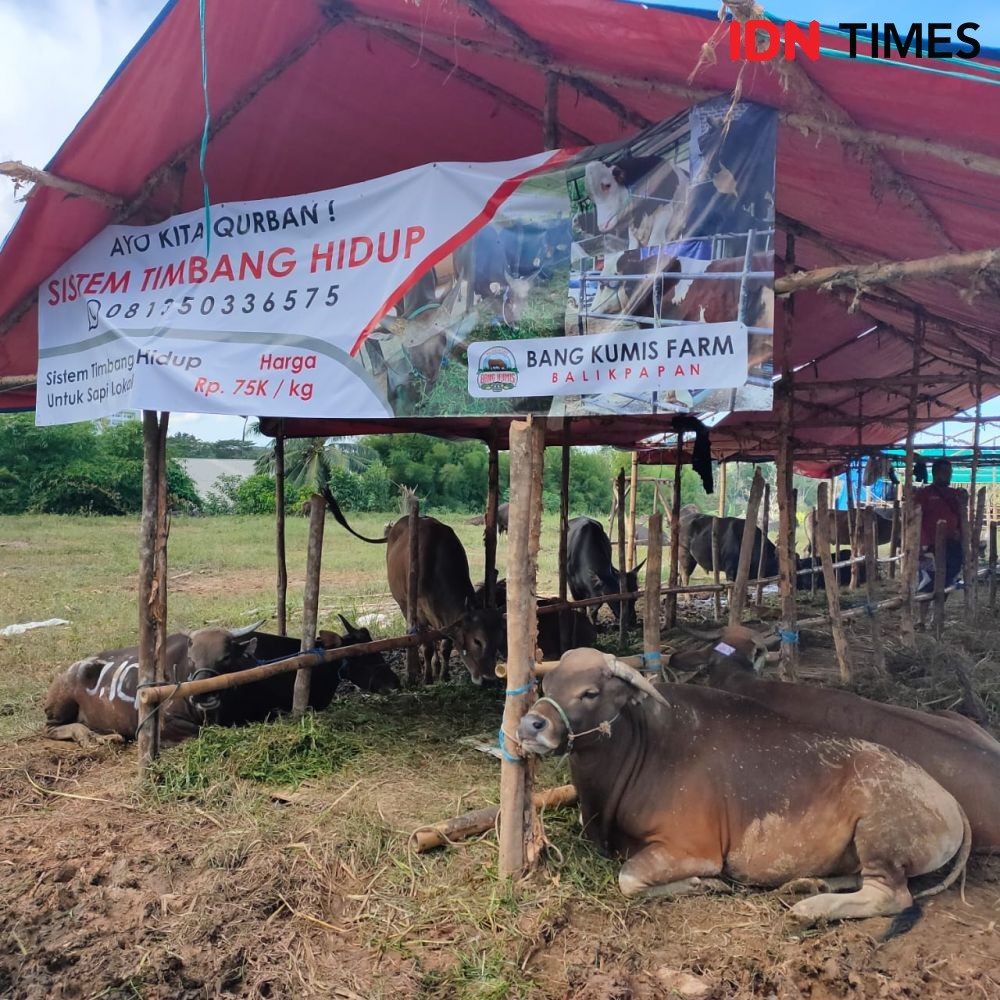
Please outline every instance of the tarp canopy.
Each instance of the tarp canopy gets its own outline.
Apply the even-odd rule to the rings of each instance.
[[[720,29],[714,15],[592,0],[458,0],[323,2],[316,0],[217,0],[207,6],[206,39],[212,121],[206,172],[213,202],[259,199],[341,186],[435,160],[507,160],[541,150],[547,74],[556,79],[561,145],[612,141],[740,84],[743,97],[781,110],[777,170],[778,268],[788,255],[788,233],[795,236],[795,268],[926,258],[1000,245],[1000,52],[984,50],[976,60],[846,59],[847,38],[825,30],[821,59],[755,64],[745,72],[728,57],[726,36],[689,82],[705,43]],[[203,203],[198,161],[204,116],[198,2],[172,0],[47,167],[54,174],[106,193],[105,202],[40,185],[32,191],[20,220],[0,250],[0,380],[0,407],[31,408],[35,390],[12,389],[9,379],[37,371],[37,286],[106,225],[116,222],[151,223]],[[919,427],[971,406],[978,371],[988,399],[1000,387],[1000,359],[993,347],[1000,311],[1000,279],[993,269],[864,287],[856,304],[854,290],[797,293],[789,358],[782,348],[787,311],[778,306],[775,324],[776,369],[795,368],[795,455],[817,459],[863,445],[889,445],[905,435],[908,391],[885,381],[912,371],[915,308],[927,316],[919,372],[942,380],[919,386]],[[715,455],[761,457],[773,454],[777,418],[766,413],[731,413],[712,431]],[[285,420],[285,432],[344,434],[413,429],[488,437],[501,427],[489,420],[363,424],[346,419],[296,427]],[[670,426],[670,414],[580,422],[572,440],[630,445]]]

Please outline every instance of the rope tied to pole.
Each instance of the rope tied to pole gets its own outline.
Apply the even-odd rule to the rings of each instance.
[[[536,680],[532,680],[527,683],[517,688],[505,690],[506,697],[515,697],[527,693],[536,687]]]
[[[505,741],[505,734],[502,728],[498,732],[498,745],[502,759],[509,763],[518,764],[524,764],[524,758],[512,755],[506,748]]]
[[[655,673],[661,671],[662,661],[661,651],[652,651],[650,652],[644,652],[641,654],[642,666],[643,671]]]
[[[793,644],[798,644],[800,633],[796,630],[779,629],[779,636],[782,643]]]

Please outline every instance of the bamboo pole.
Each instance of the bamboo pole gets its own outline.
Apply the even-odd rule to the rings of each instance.
[[[770,483],[765,483],[762,502],[761,519],[761,525],[762,541],[755,576],[758,581],[755,602],[758,607],[762,607],[764,584],[761,582],[765,576],[764,569],[766,545],[763,540],[767,539],[769,524],[770,494]]]
[[[314,647],[317,634],[322,551],[326,512],[325,499],[315,492],[310,499],[310,514],[302,621],[301,649],[304,653]],[[297,716],[304,714],[309,706],[311,679],[311,666],[305,666],[297,672],[294,684],[292,713]]]
[[[947,523],[940,519],[936,524],[935,533],[934,562],[935,567],[934,588],[934,618],[933,625],[935,638],[940,641],[943,632],[946,578],[946,567]]]
[[[727,489],[727,473],[728,463],[723,460],[719,462],[720,477],[719,475],[719,503],[718,516],[722,517],[726,516]]]
[[[537,625],[536,577],[537,573],[537,540],[540,523],[542,483],[541,475],[544,452],[544,421],[529,419],[510,424],[510,512],[508,534],[508,644],[507,677],[508,693],[504,706],[501,740],[503,751],[500,788],[499,871],[508,876],[524,872],[534,851],[533,766],[531,760],[515,755],[514,739],[520,720],[535,700],[534,671]]]
[[[181,683],[169,683],[141,689],[139,698],[150,706],[181,698],[193,697],[235,688],[258,682],[285,673],[296,672],[303,666],[315,667],[376,653],[406,649],[446,638],[446,632],[439,630],[427,630],[414,634],[377,640],[332,649],[302,653],[248,669]]]
[[[972,595],[972,611],[974,616],[978,609],[978,600],[979,592],[978,583],[979,555],[984,523],[986,499],[986,487],[981,487],[977,492],[977,500],[975,516],[972,532],[972,544],[970,548],[970,561],[973,572],[971,589]]]
[[[491,806],[468,812],[460,816],[419,828],[411,835],[410,842],[416,853],[422,853],[457,842],[493,829],[499,812],[499,806]],[[573,805],[577,800],[576,790],[572,783],[535,792],[532,796],[535,808],[542,809]]]
[[[759,468],[756,468],[748,498],[745,522],[740,551],[736,578],[730,598],[729,611],[729,625],[739,625],[747,597],[747,589],[752,559],[752,550],[756,534],[756,527],[764,484]]]
[[[156,682],[156,632],[157,624],[153,606],[156,565],[156,542],[159,470],[158,417],[157,411],[143,410],[143,425],[144,460],[142,482],[143,503],[140,540],[139,581],[139,650],[138,683],[141,689]],[[140,712],[137,736],[140,776],[144,775],[148,766],[159,752],[159,713]]]
[[[892,506],[892,519],[889,554],[892,560],[889,564],[889,576],[894,579],[897,574],[895,557],[897,556],[899,549],[901,529],[900,512],[900,504],[898,498],[894,498]]]
[[[967,253],[948,253],[929,258],[900,261],[886,261],[857,265],[843,264],[790,274],[775,279],[774,290],[777,296],[816,288],[831,288],[840,285],[862,290],[868,286],[894,283],[905,280],[917,280],[990,269],[1000,262],[1000,248],[991,248]]]
[[[560,511],[559,534],[559,583],[558,596],[561,603],[566,602],[568,597],[568,552],[569,492],[571,457],[570,446],[570,418],[566,418],[564,422],[560,472]],[[563,614],[560,618],[560,641],[562,650],[569,648],[572,629],[572,616]]]
[[[170,528],[167,483],[167,437],[170,412],[162,411],[160,417],[157,435],[158,465],[156,541],[155,563],[156,567],[153,614],[156,621],[155,644],[156,681],[166,680],[167,670],[167,601],[168,539]]]
[[[287,565],[285,509],[285,438],[282,430],[275,438],[275,483],[276,505],[276,559],[277,563],[276,604],[277,630],[279,635],[283,636],[287,635]]]
[[[824,578],[830,620],[839,669],[841,683],[850,683],[852,676],[849,649],[841,613],[840,594],[835,570],[833,568],[830,552],[830,524],[827,483],[821,483],[818,488],[817,505],[819,516],[816,523],[816,531],[819,539],[820,557]]]
[[[619,593],[623,595],[627,592],[625,527],[625,483],[624,470],[620,470],[616,483],[618,543],[619,581]],[[619,645],[624,645],[627,630],[626,625],[625,605],[624,601],[620,599],[618,606]]]
[[[492,439],[489,444],[487,499],[484,528],[485,598],[487,607],[495,607],[497,586],[497,546],[498,542],[497,527],[499,500],[499,459],[496,441]]]
[[[650,516],[648,524],[648,550],[645,574],[645,604],[643,620],[644,652],[655,656],[646,660],[645,664],[649,670],[663,669],[659,659],[661,647],[660,613],[661,603],[660,590],[662,575],[662,515],[655,513]]]
[[[886,664],[880,625],[877,608],[879,599],[878,588],[877,532],[876,515],[874,509],[869,508],[864,511],[864,522],[863,535],[865,562],[866,610],[870,619],[873,651],[873,668],[878,677],[886,677]]]
[[[419,539],[420,534],[419,503],[416,497],[411,495],[407,500],[408,536],[407,613],[406,618],[408,632],[415,633],[418,627],[418,606],[420,558]],[[420,651],[416,646],[407,650],[406,663],[406,671],[409,684],[414,686],[418,684],[421,677]],[[428,647],[424,647],[425,661],[423,668],[423,682],[430,682],[433,668],[433,653],[428,654]]]
[[[962,554],[962,568],[965,618],[971,619],[973,608],[972,592],[975,586],[975,565],[971,556],[971,549],[969,543],[971,530],[966,506],[959,503],[958,508],[961,538]]]
[[[902,577],[901,585],[903,593],[900,617],[900,632],[903,645],[911,649],[916,649],[916,642],[913,615],[917,570],[919,565],[922,511],[910,492],[909,498],[904,504],[904,527]]]
[[[989,575],[989,607],[991,614],[996,607],[998,548],[997,539],[998,525],[997,521],[991,520],[989,527],[989,551],[988,555]]]
[[[633,450],[631,457],[629,505],[626,537],[627,551],[627,565],[629,570],[633,569],[636,563],[636,515],[638,484],[638,453]]]
[[[680,517],[683,462],[683,432],[677,432],[674,473],[672,486],[670,516],[670,550],[668,574],[668,587],[676,588],[679,581],[680,533]],[[675,627],[677,615],[677,594],[668,591],[665,607],[664,622],[668,631]]]
[[[712,570],[714,586],[719,588],[720,582],[720,568],[721,564],[719,534],[719,518],[713,518],[711,528]],[[722,609],[721,605],[722,593],[721,588],[715,591],[715,616],[717,621],[721,621],[722,615]]]

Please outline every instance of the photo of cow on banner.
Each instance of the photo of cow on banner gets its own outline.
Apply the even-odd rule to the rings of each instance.
[[[298,417],[449,417],[533,413],[562,416],[769,409],[773,329],[773,236],[776,117],[772,109],[723,99],[695,107],[622,143],[548,152],[500,163],[434,163],[334,190],[252,202],[221,204],[146,227],[109,226],[39,288],[39,423],[62,423],[140,406],[180,411]]]

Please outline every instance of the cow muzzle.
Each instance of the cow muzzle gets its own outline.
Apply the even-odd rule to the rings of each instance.
[[[554,734],[554,728],[548,719],[539,713],[531,711],[523,716],[518,726],[517,737],[524,751],[540,756],[544,756],[555,752],[563,741]]]

